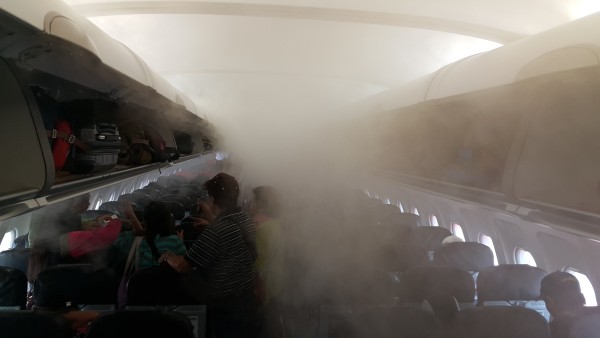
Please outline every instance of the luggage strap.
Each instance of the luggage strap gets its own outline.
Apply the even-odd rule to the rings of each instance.
[[[53,129],[51,130],[46,130],[47,134],[47,136],[51,138],[52,139],[57,139],[57,138],[65,140],[68,144],[73,144],[82,150],[87,152],[90,148],[87,144],[77,139],[74,134],[70,134],[65,132],[56,130],[57,129]]]

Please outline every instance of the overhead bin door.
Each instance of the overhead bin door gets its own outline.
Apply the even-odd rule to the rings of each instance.
[[[589,212],[600,213],[600,67],[590,67],[558,73],[548,78],[544,85],[545,96],[532,120],[516,172],[514,188],[518,198]]]
[[[0,163],[0,203],[7,201],[18,201],[34,197],[44,186],[46,182],[47,169],[42,152],[42,147],[26,100],[20,86],[5,61],[0,58],[0,115],[1,119],[0,126],[0,138],[2,142],[2,159]]]

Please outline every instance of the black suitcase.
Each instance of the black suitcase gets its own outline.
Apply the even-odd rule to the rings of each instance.
[[[121,147],[121,140],[116,123],[96,121],[90,117],[77,117],[72,120],[72,126],[74,135],[76,140],[72,148],[65,168],[70,172],[76,174],[87,174],[103,172],[113,168],[116,165]]]

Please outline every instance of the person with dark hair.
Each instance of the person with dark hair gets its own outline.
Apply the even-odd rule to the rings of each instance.
[[[186,251],[183,241],[176,235],[173,223],[171,219],[171,212],[165,203],[157,201],[152,201],[144,208],[143,217],[143,227],[133,212],[131,204],[127,202],[123,203],[123,210],[130,210],[132,231],[123,232],[119,237],[115,244],[119,247],[125,256],[128,254],[131,247],[136,236],[143,236],[144,240],[140,244],[139,249],[139,258],[138,267],[141,268],[158,265],[157,260],[163,252],[171,252],[183,255]]]
[[[600,313],[599,307],[585,307],[585,299],[581,291],[578,280],[570,273],[560,271],[556,271],[547,275],[541,280],[540,297],[544,301],[551,316],[550,326],[552,338],[568,338],[570,330],[574,322],[578,319],[589,314],[596,313]]]
[[[208,334],[217,338],[228,337],[251,337],[255,335],[256,326],[255,315],[254,281],[256,253],[255,231],[252,220],[238,205],[239,187],[235,178],[224,173],[219,173],[204,184],[210,198],[208,203],[199,202],[202,213],[209,223],[194,243],[183,256],[167,253],[162,255],[159,261],[165,261],[177,271],[184,272],[196,267],[205,273],[208,284]]]

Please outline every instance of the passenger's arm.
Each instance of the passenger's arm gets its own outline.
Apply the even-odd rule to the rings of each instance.
[[[175,270],[178,272],[183,273],[190,271],[192,267],[183,256],[176,255],[169,252],[167,252],[162,254],[158,261],[159,263],[166,262]]]
[[[133,209],[132,203],[130,202],[121,202],[120,204],[121,208],[125,214],[124,216],[128,219],[131,224],[134,235],[139,236],[143,235],[144,233],[144,229],[141,223],[138,219]]]

